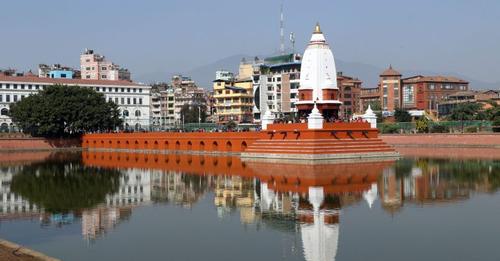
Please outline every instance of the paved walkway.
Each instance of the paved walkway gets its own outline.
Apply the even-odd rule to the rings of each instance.
[[[0,239],[0,260],[3,261],[57,261],[59,260],[44,255],[40,253],[7,241]]]

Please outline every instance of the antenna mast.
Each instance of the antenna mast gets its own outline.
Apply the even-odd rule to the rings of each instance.
[[[280,53],[283,54],[285,53],[284,36],[284,21],[283,8],[283,4],[281,4],[280,11]]]

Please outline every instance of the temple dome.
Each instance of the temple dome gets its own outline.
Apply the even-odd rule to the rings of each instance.
[[[313,90],[313,100],[323,101],[322,92],[323,89],[338,89],[337,84],[337,75],[334,57],[332,52],[320,28],[319,24],[317,24],[306,49],[302,60],[300,80],[300,89],[307,90]]]

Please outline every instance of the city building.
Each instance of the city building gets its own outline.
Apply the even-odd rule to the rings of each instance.
[[[458,91],[467,91],[469,87],[467,81],[454,77],[446,76],[424,76],[419,75],[402,79],[402,107],[406,109],[426,110],[433,112],[437,111],[438,103],[450,95],[455,93]]]
[[[232,121],[239,123],[251,123],[253,119],[252,114],[253,104],[252,93],[253,89],[252,78],[247,78],[245,79],[237,79],[233,81],[218,80],[214,80],[213,91],[214,91],[215,111],[216,122],[221,123],[225,123]]]
[[[161,103],[161,126],[164,128],[175,125],[175,94],[174,89],[170,86],[169,86],[163,90],[160,91]]]
[[[449,115],[458,105],[465,103],[479,103],[483,110],[491,108],[492,106],[490,103],[500,104],[500,100],[499,91],[491,90],[485,91],[459,91],[455,93],[449,95],[437,103],[437,108],[438,114],[440,117]]]
[[[381,106],[384,111],[394,112],[396,108],[401,108],[401,94],[400,90],[401,86],[401,73],[393,69],[391,64],[389,68],[382,72],[379,78],[379,86],[381,87],[380,92],[381,102]]]
[[[42,78],[34,76],[6,76],[0,74],[0,126],[3,130],[6,128],[13,129],[14,125],[11,119],[8,115],[10,108],[10,104],[16,102],[49,86],[54,85],[74,85],[89,88],[103,94],[107,101],[112,101],[117,104],[124,122],[124,128],[130,128],[141,129],[150,125],[150,86],[135,83],[128,81],[94,80]]]
[[[94,52],[94,50],[89,49],[85,49],[85,51],[81,54],[80,58],[81,76],[82,79],[95,80],[118,80],[131,81],[131,76],[130,72],[126,69],[122,68],[118,65],[106,60],[105,57]]]
[[[223,70],[218,70],[220,71],[216,71],[216,75],[215,79],[218,80],[230,81],[234,80],[234,74],[231,72]]]
[[[318,24],[317,24],[307,47],[304,53],[301,66],[299,94],[299,101],[295,102],[300,117],[307,117],[314,107],[317,107],[320,112],[326,119],[333,118],[338,118],[340,107],[342,103],[339,99],[339,89],[337,85],[337,75],[334,57]]]
[[[261,117],[268,109],[279,118],[295,114],[297,110],[294,103],[298,101],[298,90],[300,82],[300,77],[301,57],[297,54],[285,54],[287,55],[274,56],[266,58],[262,61],[258,59],[254,59],[252,80],[253,82],[253,101],[254,99],[253,115],[256,122],[260,121]],[[244,61],[240,64],[240,73],[247,75],[248,62]]]
[[[374,88],[361,88],[360,90],[359,105],[360,106],[358,110],[360,112],[364,112],[368,107],[368,105],[380,104],[380,90],[379,86]],[[372,109],[376,109],[373,106],[372,107]]]
[[[49,65],[43,64],[39,64],[38,69],[38,77],[43,78],[58,78],[56,79],[62,78],[67,79],[80,78],[80,71],[74,69],[70,67],[65,66],[61,66],[60,64]]]
[[[364,112],[364,110],[360,110],[360,106],[361,88],[362,83],[359,79],[348,76],[344,76],[342,72],[338,72],[337,77],[337,83],[339,90],[339,99],[342,104],[340,107],[339,116],[342,117],[349,118],[355,113],[359,113]]]

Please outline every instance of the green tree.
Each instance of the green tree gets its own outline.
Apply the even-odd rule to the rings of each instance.
[[[202,104],[198,105],[194,105],[184,104],[182,108],[181,109],[181,115],[184,119],[184,123],[198,123],[199,121],[199,116],[200,118],[202,123],[207,121],[206,120],[206,106]]]
[[[481,105],[478,103],[461,103],[456,106],[448,117],[451,120],[461,121],[461,128],[463,133],[464,127],[464,121],[468,121],[472,120],[477,119],[479,113],[481,109]]]
[[[408,112],[408,111],[398,108],[397,108],[394,115],[397,122],[410,122],[412,121],[412,117],[411,116]]]
[[[106,101],[104,95],[89,88],[84,88],[76,86],[53,85],[46,88],[37,94],[29,96],[19,101],[11,106],[10,114],[14,121],[25,133],[29,133],[34,136],[56,137],[69,136],[76,136],[86,132],[111,130],[121,125],[120,113],[116,104]]]

